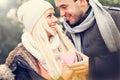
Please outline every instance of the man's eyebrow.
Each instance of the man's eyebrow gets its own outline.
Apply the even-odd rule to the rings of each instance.
[[[57,8],[61,7],[65,7],[66,5],[67,4],[63,4],[59,6],[57,6]]]

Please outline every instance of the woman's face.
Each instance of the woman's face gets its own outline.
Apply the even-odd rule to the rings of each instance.
[[[46,20],[48,24],[52,31],[56,33],[56,29],[55,28],[58,21],[58,19],[54,16],[55,12],[54,9],[51,8],[47,10],[44,14]]]

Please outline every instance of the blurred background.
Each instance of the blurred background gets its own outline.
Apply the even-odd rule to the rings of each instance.
[[[22,28],[23,25],[18,22],[16,15],[17,8],[23,3],[28,0],[0,0],[0,64],[4,63],[6,58],[11,50],[13,50],[21,40]],[[120,0],[98,0],[105,6],[111,6],[120,7]],[[58,18],[59,16],[59,11],[56,7],[55,9],[56,15]],[[46,0],[48,1],[55,7],[55,5],[53,0]]]

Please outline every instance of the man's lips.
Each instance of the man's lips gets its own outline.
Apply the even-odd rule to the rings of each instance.
[[[70,15],[67,15],[65,16],[67,21],[70,21],[71,17]]]

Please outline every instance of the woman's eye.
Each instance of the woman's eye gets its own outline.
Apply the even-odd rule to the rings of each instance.
[[[52,17],[52,15],[50,14],[46,17]]]

